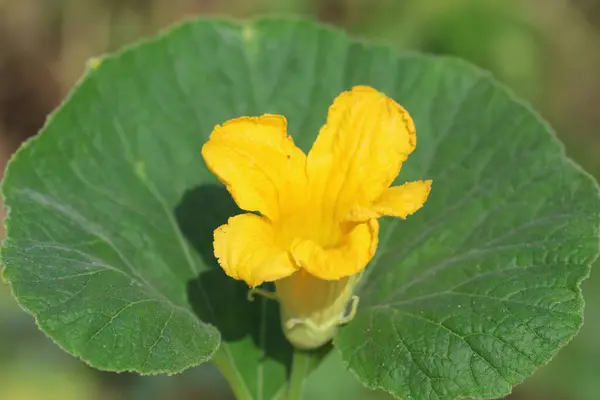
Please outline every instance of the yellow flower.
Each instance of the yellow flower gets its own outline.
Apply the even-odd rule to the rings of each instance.
[[[430,192],[431,181],[417,181],[391,187],[403,163],[416,146],[415,126],[408,112],[390,98],[370,87],[358,86],[339,95],[330,108],[327,119],[308,155],[298,148],[287,134],[285,117],[277,115],[236,118],[216,127],[201,152],[209,168],[225,185],[240,209],[253,212],[235,216],[214,231],[214,252],[224,272],[232,278],[244,280],[252,289],[264,282],[275,282],[276,296],[281,305],[282,325],[287,338],[298,348],[315,348],[330,340],[340,325],[353,316],[345,316],[350,299],[355,312],[357,301],[353,291],[360,274],[373,257],[378,243],[378,217],[389,216],[405,218],[423,206]]]

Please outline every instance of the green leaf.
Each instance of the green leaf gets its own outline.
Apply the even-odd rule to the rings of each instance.
[[[546,123],[487,75],[461,62],[449,59],[399,58],[390,69],[389,82],[381,87],[394,87],[394,97],[403,102],[415,118],[419,143],[416,152],[403,167],[399,182],[419,178],[434,179],[432,193],[424,209],[405,221],[387,221],[382,227],[378,252],[368,269],[360,293],[361,307],[356,319],[339,334],[335,342],[345,362],[368,387],[383,389],[406,399],[498,398],[505,395],[539,366],[548,362],[577,332],[581,326],[583,303],[580,287],[598,253],[599,200],[597,187],[591,178],[569,161]],[[365,76],[362,81],[374,82]]]
[[[435,181],[427,207],[406,221],[384,221],[378,252],[363,281],[359,314],[334,340],[343,359],[364,384],[407,398],[499,397],[547,361],[579,330],[582,304],[579,286],[597,253],[599,200],[594,182],[566,160],[560,146],[537,116],[483,73],[459,61],[412,54],[396,55],[386,48],[351,41],[341,32],[303,22],[263,20],[244,25],[218,21],[193,21],[106,59],[86,76],[40,134],[21,149],[8,167],[3,189],[8,210],[7,239],[2,253],[6,277],[21,305],[34,315],[41,329],[66,350],[100,369],[175,373],[213,357],[240,398],[274,398],[283,393],[291,361],[291,348],[282,337],[275,303],[261,299],[248,303],[245,285],[225,277],[212,255],[212,230],[239,211],[203,163],[199,150],[215,124],[237,116],[277,113],[287,116],[289,132],[304,150],[310,148],[334,96],[356,84],[370,84],[404,104],[416,119],[419,146],[402,169],[401,181],[429,177]]]
[[[4,273],[21,305],[35,316],[38,326],[66,350],[97,368],[118,371],[131,370],[146,374],[175,373],[210,359],[223,340],[214,359],[232,383],[239,398],[270,398],[283,389],[291,360],[291,348],[281,333],[276,304],[260,299],[248,303],[246,285],[229,279],[218,267],[212,251],[212,230],[240,211],[202,162],[200,149],[214,125],[234,116],[256,112],[247,53],[239,24],[209,21],[184,24],[165,36],[105,59],[97,70],[91,70],[70,97],[52,117],[40,136],[26,144],[12,161],[5,178],[4,193],[9,215],[7,222],[8,236],[3,253]]]

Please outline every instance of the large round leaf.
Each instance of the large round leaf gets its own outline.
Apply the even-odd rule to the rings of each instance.
[[[308,150],[325,118],[328,105],[338,93],[359,83],[374,86],[403,104],[415,118],[419,145],[404,167],[398,180],[434,179],[433,191],[425,208],[407,220],[384,221],[377,255],[362,282],[360,312],[334,340],[345,362],[364,384],[410,399],[451,399],[459,397],[499,397],[551,358],[577,331],[581,323],[582,300],[579,286],[597,253],[599,200],[593,181],[565,159],[562,148],[541,119],[485,74],[460,61],[412,54],[398,55],[388,49],[351,41],[343,33],[303,22],[264,20],[250,24],[210,21],[187,22],[160,37],[103,60],[99,68],[91,70],[39,135],[18,152],[7,171],[3,189],[9,211],[8,236],[3,253],[5,275],[21,305],[34,315],[40,327],[61,346],[97,368],[147,373],[176,372],[214,357],[242,398],[276,397],[285,381],[291,350],[281,336],[275,304],[264,301],[247,302],[244,285],[226,278],[212,257],[212,230],[238,210],[201,160],[200,149],[214,125],[236,116],[278,112],[288,118],[290,134],[303,149]]]

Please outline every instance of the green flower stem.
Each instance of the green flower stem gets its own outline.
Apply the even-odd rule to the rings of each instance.
[[[212,360],[213,362],[229,383],[234,394],[237,400],[253,400],[253,397],[239,372],[234,364],[230,360],[227,353],[227,350],[222,347],[214,354]]]
[[[286,400],[302,400],[302,390],[305,377],[307,376],[310,370],[311,358],[310,352],[297,349],[294,352],[292,364],[291,377],[289,383],[287,396]]]

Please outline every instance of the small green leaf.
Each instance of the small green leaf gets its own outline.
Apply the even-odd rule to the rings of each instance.
[[[415,118],[419,145],[402,170],[401,180],[434,179],[433,192],[425,208],[407,220],[383,223],[379,250],[363,281],[358,317],[340,332],[335,342],[349,368],[369,387],[379,387],[405,398],[499,397],[549,359],[576,333],[581,322],[582,301],[579,286],[597,252],[599,200],[593,181],[564,159],[562,149],[539,118],[484,74],[459,61],[417,55],[396,55],[387,49],[352,41],[340,32],[304,22],[263,20],[245,25],[216,21],[189,21],[159,37],[106,58],[85,77],[39,135],[24,146],[9,164],[3,188],[8,209],[7,238],[2,254],[6,277],[21,305],[34,315],[41,329],[66,350],[98,368],[145,373],[178,372],[212,358],[226,375],[239,398],[272,399],[283,394],[293,352],[281,335],[276,304],[263,299],[247,302],[245,284],[228,279],[216,264],[212,249],[212,231],[239,210],[204,164],[199,151],[214,125],[238,116],[277,113],[287,116],[289,132],[305,151],[312,145],[334,96],[356,84],[372,85],[404,104]]]

